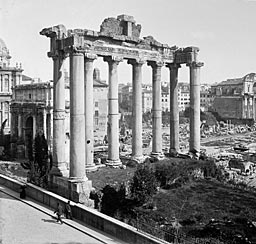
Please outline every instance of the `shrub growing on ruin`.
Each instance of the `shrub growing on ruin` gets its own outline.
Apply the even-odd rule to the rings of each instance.
[[[138,166],[137,170],[135,172],[131,182],[131,189],[130,187],[132,197],[137,203],[137,204],[141,205],[148,201],[156,192],[157,190],[157,182],[154,171],[147,164],[143,164]]]
[[[114,217],[115,213],[116,215],[117,210],[121,208],[125,200],[125,198],[126,192],[123,184],[119,185],[121,186],[116,186],[106,185],[102,190],[103,195],[101,205],[101,212],[107,215]]]

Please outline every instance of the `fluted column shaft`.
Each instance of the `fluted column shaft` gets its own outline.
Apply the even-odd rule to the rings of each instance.
[[[121,163],[119,155],[119,118],[118,97],[118,73],[117,69],[119,62],[123,60],[116,57],[107,57],[103,60],[107,62],[108,62],[109,70],[109,82],[108,103],[108,156],[107,163],[110,165],[116,165]]]
[[[203,63],[195,62],[193,62],[187,65],[190,67],[190,152],[196,153],[200,153],[200,69],[203,65]]]
[[[161,95],[161,69],[163,65],[162,61],[158,63],[154,62],[149,62],[149,64],[152,68],[152,74],[153,94],[152,115],[152,121],[153,125],[152,132],[153,136],[152,147],[152,154],[155,155],[160,155],[162,152],[162,116]]]
[[[179,150],[179,116],[178,95],[178,68],[180,68],[180,65],[174,64],[170,64],[166,66],[169,67],[170,73],[170,123],[170,153],[173,154],[177,153]]]
[[[132,125],[132,156],[135,158],[142,158],[143,155],[142,150],[142,65],[146,62],[142,61],[130,60],[127,62],[132,65],[132,85],[133,89],[132,114],[132,118],[133,120]]]
[[[95,169],[96,171],[96,168],[94,162],[94,110],[93,89],[93,62],[95,58],[96,60],[96,55],[88,54],[86,54],[84,65],[85,79],[84,85],[85,93],[84,99],[85,113],[85,146],[86,156],[85,154],[86,160],[85,159],[86,165],[86,170],[91,171]]]
[[[81,53],[76,53],[74,52],[70,54],[70,178],[80,180],[86,180],[85,163],[85,131],[84,98],[84,55]]]

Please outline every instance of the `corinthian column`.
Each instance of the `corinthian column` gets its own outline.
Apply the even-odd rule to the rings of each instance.
[[[85,78],[84,84],[85,94],[84,98],[85,112],[85,142],[86,140],[85,146],[86,156],[85,154],[86,160],[85,158],[86,166],[86,171],[94,171],[98,169],[94,163],[94,110],[93,89],[93,62],[96,58],[96,55],[90,54],[86,54],[84,62],[84,69],[85,75],[84,80]]]
[[[193,154],[198,155],[200,152],[200,69],[203,65],[203,63],[197,62],[193,62],[189,64],[186,65],[190,67],[190,150]]]
[[[128,60],[128,64],[132,64],[132,84],[133,88],[132,115],[133,122],[132,120],[132,157],[135,159],[140,160],[143,158],[142,147],[142,65],[146,62],[143,60]]]
[[[64,65],[65,57],[60,54],[53,57],[54,66],[53,75],[53,81],[54,85],[53,90],[53,165],[52,169],[50,173],[54,175],[61,176],[68,176],[68,171],[66,166],[65,157],[65,99],[65,92],[64,69]]]
[[[23,127],[22,119],[22,115],[19,111],[18,116],[18,138],[19,140],[22,139]]]
[[[116,166],[121,164],[121,162],[119,156],[119,120],[118,97],[118,75],[117,68],[120,61],[122,61],[122,58],[116,57],[106,57],[105,56],[104,61],[108,62],[109,70],[109,82],[108,105],[108,155],[107,164],[111,166]]]
[[[161,69],[163,65],[163,62],[151,62],[147,63],[152,67],[152,73],[153,93],[152,115],[153,125],[153,134],[152,151],[152,155],[161,155],[162,153],[162,116],[161,95]]]
[[[169,67],[170,73],[170,124],[170,151],[169,149],[170,154],[175,155],[179,150],[179,116],[178,95],[178,70],[181,66],[177,64],[168,64],[167,67]]]
[[[76,180],[86,180],[85,163],[85,127],[84,104],[84,55],[81,53],[72,52],[70,55],[70,178]]]

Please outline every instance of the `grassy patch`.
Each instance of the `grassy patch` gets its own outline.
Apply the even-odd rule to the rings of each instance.
[[[115,184],[119,184],[125,182],[126,182],[132,178],[136,168],[128,168],[128,167],[125,169],[114,168],[104,167],[105,168],[100,168],[98,171],[86,173],[89,180],[92,180],[93,186],[96,190],[100,190],[106,186],[108,184],[112,185]]]

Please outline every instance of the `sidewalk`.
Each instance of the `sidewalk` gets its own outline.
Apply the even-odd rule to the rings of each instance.
[[[80,232],[86,236],[91,239],[95,239],[96,242],[92,242],[94,243],[115,244],[128,244],[125,242],[121,241],[114,237],[88,226],[81,222],[77,220],[71,220],[63,218],[63,225],[58,225],[61,226],[66,225],[66,227],[69,227],[76,230]],[[52,222],[56,223],[53,221],[56,219],[56,215],[54,214],[54,210],[52,209],[47,208],[41,204],[29,198],[27,198],[24,200],[19,198],[19,193],[13,191],[5,187],[0,185],[0,192],[5,193],[11,197],[14,198],[20,202],[25,204],[51,217],[52,220],[45,220],[45,222]],[[77,239],[73,241],[77,243]],[[84,243],[88,243],[90,242],[86,242]]]

